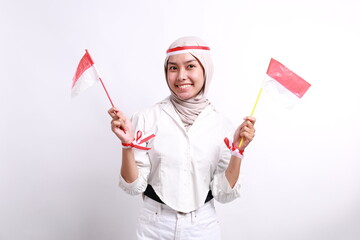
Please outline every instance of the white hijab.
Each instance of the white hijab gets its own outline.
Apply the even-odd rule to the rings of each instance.
[[[180,118],[184,124],[184,125],[187,130],[193,123],[202,110],[207,107],[210,103],[206,98],[206,93],[208,92],[209,86],[211,82],[213,71],[213,65],[209,50],[202,50],[191,49],[184,51],[189,53],[199,61],[203,68],[204,72],[204,85],[202,89],[197,96],[193,98],[185,100],[179,99],[169,86],[171,91],[170,100],[174,106],[175,110],[179,114]],[[178,47],[193,46],[207,47],[204,41],[197,37],[182,37],[173,42],[169,47],[168,50],[173,49]],[[165,69],[165,76],[167,79],[167,68],[168,60],[170,55],[177,54],[176,50],[170,54],[167,54],[164,65]],[[178,54],[185,52],[183,51],[179,51]]]

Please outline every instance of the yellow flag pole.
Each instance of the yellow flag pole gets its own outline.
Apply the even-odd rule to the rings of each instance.
[[[257,106],[259,100],[262,93],[262,89],[263,91],[262,86],[259,91],[254,105],[251,113],[250,116],[254,116],[253,115]],[[242,145],[244,140],[244,138],[242,137],[239,144],[239,149]]]

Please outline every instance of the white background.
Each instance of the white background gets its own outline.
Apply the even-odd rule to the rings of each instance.
[[[180,1],[50,0],[0,0],[0,228],[0,240],[97,240],[134,239],[135,223],[142,198],[126,195],[117,185],[119,169],[121,164],[121,150],[119,142],[110,130],[110,119],[106,112],[110,105],[99,83],[74,99],[70,98],[71,81],[85,48],[89,49],[101,73],[115,104],[129,115],[162,99],[169,94],[163,72],[163,62],[167,48],[174,39],[186,35],[195,35],[204,39],[212,49],[215,66],[215,73],[208,97],[215,106],[238,124],[250,113],[270,58],[274,57],[313,85],[294,109],[286,111],[264,94],[255,113],[257,133],[255,139],[246,151],[246,159],[243,163],[244,180],[241,198],[225,205],[217,204],[224,239],[269,240],[360,240],[360,113],[359,75],[360,63],[360,3],[355,0],[313,0],[291,1],[286,0],[206,1],[184,0]]]

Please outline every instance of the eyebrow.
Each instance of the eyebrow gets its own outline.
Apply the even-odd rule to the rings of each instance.
[[[184,62],[186,64],[197,60],[193,59],[192,59]],[[169,60],[168,64],[175,65],[176,65],[178,64],[174,62],[170,62]]]

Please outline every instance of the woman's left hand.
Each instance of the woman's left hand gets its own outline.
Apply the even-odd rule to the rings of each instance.
[[[239,126],[235,132],[233,139],[233,142],[236,147],[239,147],[239,143],[243,137],[243,141],[241,147],[238,149],[243,150],[249,145],[249,144],[253,139],[255,135],[255,130],[254,125],[256,121],[256,118],[248,116],[244,118],[244,122]]]

